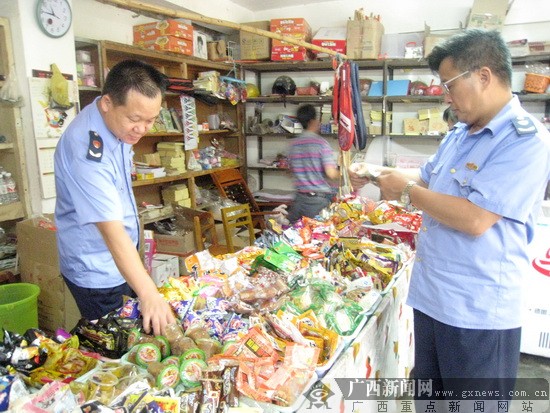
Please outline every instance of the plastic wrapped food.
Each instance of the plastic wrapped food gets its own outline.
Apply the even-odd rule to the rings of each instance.
[[[136,363],[140,366],[146,368],[148,364],[154,361],[161,361],[161,352],[159,348],[155,345],[150,343],[144,343],[136,346],[135,357]]]
[[[202,360],[192,359],[182,361],[180,368],[180,380],[184,387],[188,389],[194,388],[200,386],[201,382],[200,381],[202,375],[202,371],[207,368],[207,364]]]
[[[179,367],[172,364],[165,364],[161,362],[152,362],[147,366],[147,370],[155,379],[155,383],[156,387],[160,389],[168,387],[174,388],[179,382]]]
[[[197,339],[196,342],[197,346],[204,352],[205,356],[205,360],[207,360],[214,355],[221,353],[221,349],[222,347],[219,341],[211,338],[205,339]]]
[[[183,336],[179,338],[174,342],[172,344],[171,351],[172,349],[172,354],[176,356],[180,356],[186,352],[186,351],[197,347],[194,341],[189,337],[187,337]]]
[[[198,359],[207,361],[206,360],[206,356],[205,351],[200,348],[191,348],[193,349],[186,350],[179,358],[180,362],[184,360],[193,359]]]

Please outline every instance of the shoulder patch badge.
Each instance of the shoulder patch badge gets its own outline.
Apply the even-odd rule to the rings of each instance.
[[[87,152],[86,158],[93,161],[97,162],[101,162],[103,154],[103,143],[102,139],[97,132],[93,131],[89,131],[89,146]]]
[[[517,132],[519,136],[520,135],[534,134],[537,130],[537,129],[532,120],[532,119],[524,117],[517,117],[512,120],[512,121]]]

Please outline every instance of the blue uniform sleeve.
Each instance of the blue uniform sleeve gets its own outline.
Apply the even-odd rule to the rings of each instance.
[[[537,135],[519,136],[512,134],[506,140],[502,141],[485,164],[483,168],[475,174],[470,183],[472,191],[467,198],[472,202],[485,209],[510,219],[525,223],[531,212],[531,206],[535,204],[542,195],[549,171],[550,159],[548,146]]]
[[[82,154],[78,154],[68,165],[68,173],[64,176],[65,184],[73,199],[75,209],[77,213],[79,224],[84,224],[118,220],[123,222],[124,216],[119,190],[123,189],[122,183],[123,179],[119,175],[117,167],[113,163],[113,159],[104,155],[100,163],[86,159],[86,153],[83,149]]]

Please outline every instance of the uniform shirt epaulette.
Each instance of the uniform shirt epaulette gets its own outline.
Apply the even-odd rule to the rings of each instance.
[[[103,143],[102,139],[97,132],[93,131],[89,131],[89,144],[86,157],[88,159],[97,162],[101,162],[103,154]]]
[[[531,118],[527,117],[518,116],[512,120],[515,128],[518,135],[525,135],[532,134],[536,133],[537,129],[534,123]]]

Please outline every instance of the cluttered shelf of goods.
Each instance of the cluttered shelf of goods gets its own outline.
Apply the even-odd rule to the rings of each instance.
[[[348,196],[337,199],[314,219],[304,217],[292,226],[285,225],[283,217],[272,216],[254,244],[231,254],[213,256],[206,249],[184,258],[184,275],[178,272],[157,284],[161,295],[170,303],[178,322],[169,325],[161,336],[148,335],[141,327],[139,301],[131,298],[95,323],[81,318],[70,332],[59,327],[54,333],[32,326],[23,328],[15,319],[28,316],[32,311],[0,318],[3,329],[0,356],[0,410],[19,411],[99,411],[103,412],[128,411],[196,412],[237,407],[252,412],[292,412],[307,408],[308,403],[317,402],[316,389],[329,389],[336,396],[324,401],[334,407],[344,402],[334,378],[359,378],[408,377],[411,366],[412,311],[404,305],[414,253],[414,241],[422,219],[420,214],[403,209],[399,204]],[[150,410],[161,405],[163,410]]]

